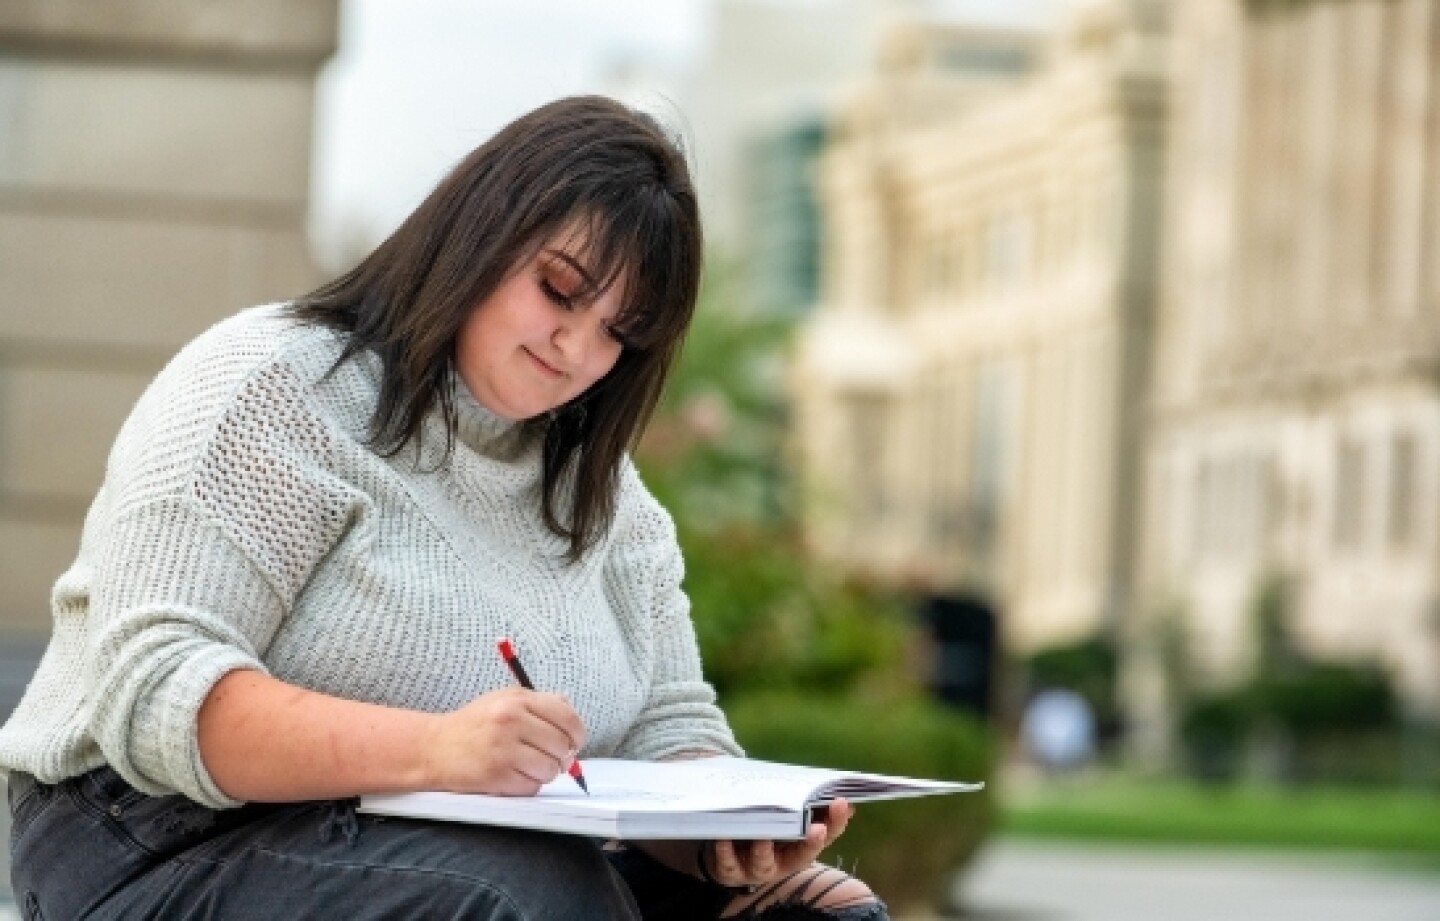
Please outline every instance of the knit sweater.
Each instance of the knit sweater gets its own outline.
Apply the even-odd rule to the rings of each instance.
[[[155,795],[177,792],[217,809],[240,804],[219,789],[201,761],[196,713],[213,685],[231,670],[249,668],[333,696],[429,712],[449,711],[513,681],[495,647],[498,636],[512,637],[537,688],[566,695],[588,728],[585,755],[659,759],[691,748],[739,753],[701,670],[672,521],[625,462],[613,524],[600,543],[571,565],[562,558],[569,543],[546,528],[539,507],[540,447],[515,424],[488,412],[456,380],[457,425],[452,456],[442,464],[447,432],[440,412],[427,419],[418,443],[392,458],[382,457],[365,444],[380,379],[378,358],[367,352],[329,373],[344,343],[343,334],[295,320],[271,304],[226,319],[184,348],[147,389],[118,434],[101,488],[85,520],[78,558],[53,588],[53,637],[19,706],[0,732],[0,768],[25,771],[50,784],[108,763],[138,790]]]

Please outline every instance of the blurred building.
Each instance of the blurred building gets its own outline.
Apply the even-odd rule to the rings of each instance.
[[[315,75],[336,41],[337,0],[233,0],[187,5],[151,0],[10,0],[0,5],[0,589],[0,713],[8,712],[49,630],[49,588],[75,557],[82,518],[102,476],[110,442],[142,388],[179,346],[214,321],[242,307],[303,291],[315,281],[305,234]]]
[[[708,236],[718,253],[736,260],[744,270],[748,298],[764,309],[792,312],[807,309],[816,302],[819,290],[820,228],[816,162],[837,108],[856,86],[869,79],[885,37],[894,25],[921,18],[944,19],[959,15],[955,3],[944,0],[814,0],[798,3],[769,0],[718,0],[712,5],[706,46],[679,94],[695,141],[696,171]],[[942,67],[969,67],[973,62],[937,62]]]
[[[1146,620],[1134,634],[1134,686],[1158,711],[1164,685],[1157,618],[1178,614],[1191,660],[1217,684],[1244,674],[1253,665],[1256,587],[1269,576],[1287,579],[1294,637],[1312,655],[1384,662],[1414,707],[1440,717],[1440,358],[1440,1],[1431,0],[1346,0],[1318,3],[1189,0],[1176,4],[1176,74],[1168,174],[1166,271],[1158,326],[1143,572]]]
[[[847,84],[863,76],[873,56],[877,27],[892,8],[909,6],[905,0],[833,0],[796,4],[775,3],[770,0],[717,0],[710,10],[706,44],[684,86],[681,101],[695,145],[696,175],[709,237],[734,254],[748,249],[747,236],[753,228],[750,158],[771,137],[785,134],[793,124],[813,124],[826,113]]]
[[[746,271],[750,297],[764,309],[794,313],[813,305],[819,293],[820,222],[815,167],[827,138],[827,120],[818,114],[798,118],[751,139],[747,152],[748,180],[745,193],[750,231],[746,237]]]
[[[1085,5],[1042,47],[1033,34],[922,24],[890,33],[877,77],[850,101],[822,161],[822,296],[797,345],[793,385],[798,457],[806,485],[806,524],[811,542],[824,555],[893,578],[919,577],[936,589],[979,592],[1000,602],[1007,645],[1030,648],[1090,634],[1120,620],[1128,610],[1138,508],[1132,484],[1140,472],[1142,387],[1148,364],[1156,283],[1164,77],[1164,4],[1120,0]]]

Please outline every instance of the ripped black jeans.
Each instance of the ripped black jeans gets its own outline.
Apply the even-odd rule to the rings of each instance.
[[[150,797],[136,791],[108,767],[53,786],[17,773],[10,778],[12,886],[26,921],[92,919],[223,921],[287,919],[549,921],[553,919],[618,919],[646,921],[717,918],[729,901],[729,892],[663,867],[633,849],[607,855],[592,839],[510,829],[357,815],[348,801],[249,806],[215,812],[180,796]],[[779,906],[757,916],[768,921],[885,920],[883,904],[834,912]]]

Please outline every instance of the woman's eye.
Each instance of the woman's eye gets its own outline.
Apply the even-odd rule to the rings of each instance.
[[[573,309],[576,305],[576,298],[572,295],[564,293],[552,282],[547,277],[541,276],[539,280],[539,284],[544,294],[553,302],[567,310]]]
[[[631,344],[623,334],[613,325],[607,324],[604,328],[605,334],[612,340],[624,348],[632,348]]]

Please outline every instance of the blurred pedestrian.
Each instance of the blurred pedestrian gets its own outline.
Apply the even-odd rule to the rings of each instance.
[[[429,789],[530,796],[582,755],[666,759],[739,753],[701,671],[672,521],[640,482],[627,453],[649,419],[693,312],[702,257],[695,195],[680,150],[654,120],[607,99],[562,99],[519,118],[465,158],[387,240],[353,270],[296,301],[245,310],[193,340],[156,378],[119,432],[76,559],[53,590],[54,636],[26,696],[0,734],[0,766],[9,772],[14,888],[28,918],[213,918],[885,918],[884,908],[859,881],[811,861],[845,827],[851,807],[838,801],[801,842],[628,842],[605,851],[587,838],[356,815],[358,794]],[[525,652],[539,692],[515,687],[493,646],[505,634]]]
[[[1022,741],[1030,757],[1042,767],[1053,772],[1071,772],[1083,767],[1093,759],[1096,748],[1096,723],[1092,707],[1080,693],[1065,688],[1047,688],[1035,694],[1026,707],[1022,717],[1021,732]]]

